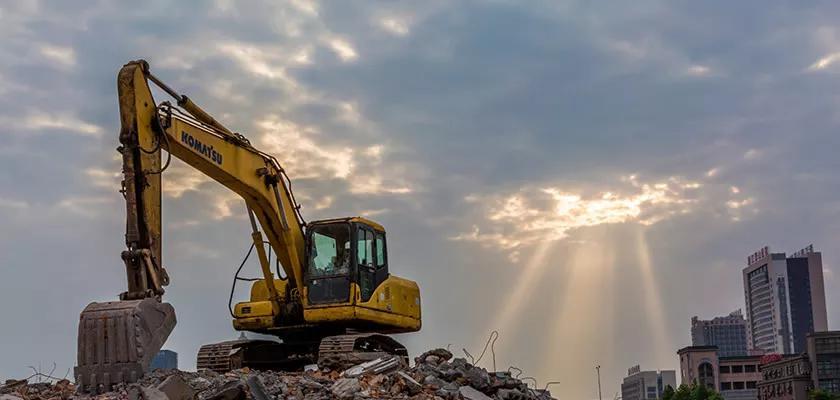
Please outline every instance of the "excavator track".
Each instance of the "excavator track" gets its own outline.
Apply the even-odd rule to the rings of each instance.
[[[238,357],[234,357],[237,347],[248,340],[235,340],[205,345],[201,346],[197,355],[197,369],[207,369],[219,373],[223,373],[234,369],[241,368],[241,361]]]
[[[321,368],[342,369],[378,358],[393,355],[398,356],[403,363],[408,363],[408,355],[405,347],[389,336],[377,333],[347,334],[324,337],[320,342],[298,343],[289,344],[267,340],[242,339],[202,345],[197,356],[197,369],[210,369],[218,374],[245,367],[265,370],[300,371],[304,366],[317,363]]]
[[[223,373],[245,367],[263,370],[272,370],[291,371],[302,370],[305,365],[316,363],[317,343],[296,343],[292,344],[266,340],[241,339],[210,344],[201,346],[197,355],[197,369],[208,369],[218,373]]]
[[[376,333],[366,333],[362,334],[350,334],[329,336],[322,339],[319,347],[318,366],[332,368],[344,368],[385,356],[396,355],[407,365],[408,361],[407,349],[401,344],[387,335]]]

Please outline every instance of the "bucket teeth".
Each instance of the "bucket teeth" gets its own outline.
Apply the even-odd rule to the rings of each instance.
[[[147,372],[152,359],[159,351],[176,324],[174,309],[170,304],[160,302],[152,298],[138,300],[91,303],[81,312],[78,335],[77,365],[74,370],[77,386],[83,392],[101,392],[111,390],[113,383],[134,383]]]

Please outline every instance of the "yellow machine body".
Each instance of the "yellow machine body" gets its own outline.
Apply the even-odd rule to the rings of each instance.
[[[300,338],[314,340],[348,331],[397,333],[418,331],[421,327],[420,294],[416,282],[390,275],[384,227],[361,216],[305,223],[290,187],[291,182],[276,158],[253,147],[247,138],[228,129],[186,97],[178,94],[150,73],[148,64],[143,60],[127,63],[120,71],[117,78],[121,126],[120,138],[124,177],[122,190],[127,206],[126,249],[122,254],[127,274],[128,288],[120,297],[121,302],[93,303],[81,314],[77,382],[86,389],[109,387],[112,382],[133,382],[148,366],[147,354],[155,354],[175,325],[174,309],[161,300],[169,280],[162,258],[161,181],[171,157],[179,159],[242,197],[252,228],[251,238],[258,258],[262,278],[252,284],[249,300],[234,306],[234,329],[272,334],[284,339],[294,337],[303,345],[294,351],[311,351],[313,344],[300,342]],[[150,81],[174,98],[177,104],[155,102],[149,85]],[[378,340],[379,344],[404,352],[392,339],[371,336],[363,340]],[[267,245],[275,255],[275,265],[270,264]],[[284,277],[274,276],[272,266],[283,271]],[[136,321],[137,325],[128,325],[123,321]]]

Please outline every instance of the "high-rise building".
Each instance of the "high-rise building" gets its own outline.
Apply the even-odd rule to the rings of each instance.
[[[675,389],[677,388],[676,381],[676,373],[674,370],[652,371],[641,371],[640,366],[634,366],[628,370],[628,375],[623,381],[621,386],[622,396],[622,400],[657,400],[662,398],[665,387],[670,386]]]
[[[828,330],[821,255],[811,245],[788,257],[783,253],[772,253],[766,246],[747,258],[747,267],[743,269],[743,277],[747,322],[747,343],[750,349],[758,349],[771,353],[788,354],[806,352],[806,334]]]
[[[740,309],[731,313],[727,316],[716,317],[710,320],[701,320],[696,316],[691,319],[691,328],[692,346],[717,346],[719,357],[743,356],[747,355],[747,347],[746,322]]]

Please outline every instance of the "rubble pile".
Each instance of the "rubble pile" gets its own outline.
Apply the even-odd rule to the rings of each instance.
[[[270,400],[278,399],[309,400],[339,399],[344,400],[380,399],[449,400],[552,400],[548,391],[532,389],[508,372],[491,372],[470,364],[464,358],[456,358],[446,349],[435,349],[416,357],[414,367],[409,367],[397,357],[384,357],[342,369],[337,368],[292,372],[258,371],[247,368],[220,374],[207,370],[195,372],[158,370],[148,374],[135,384],[115,385],[113,391],[94,395],[77,393],[73,384],[64,379],[53,383],[31,383],[11,380],[0,386],[0,400],[55,400],[78,399],[119,400]]]

